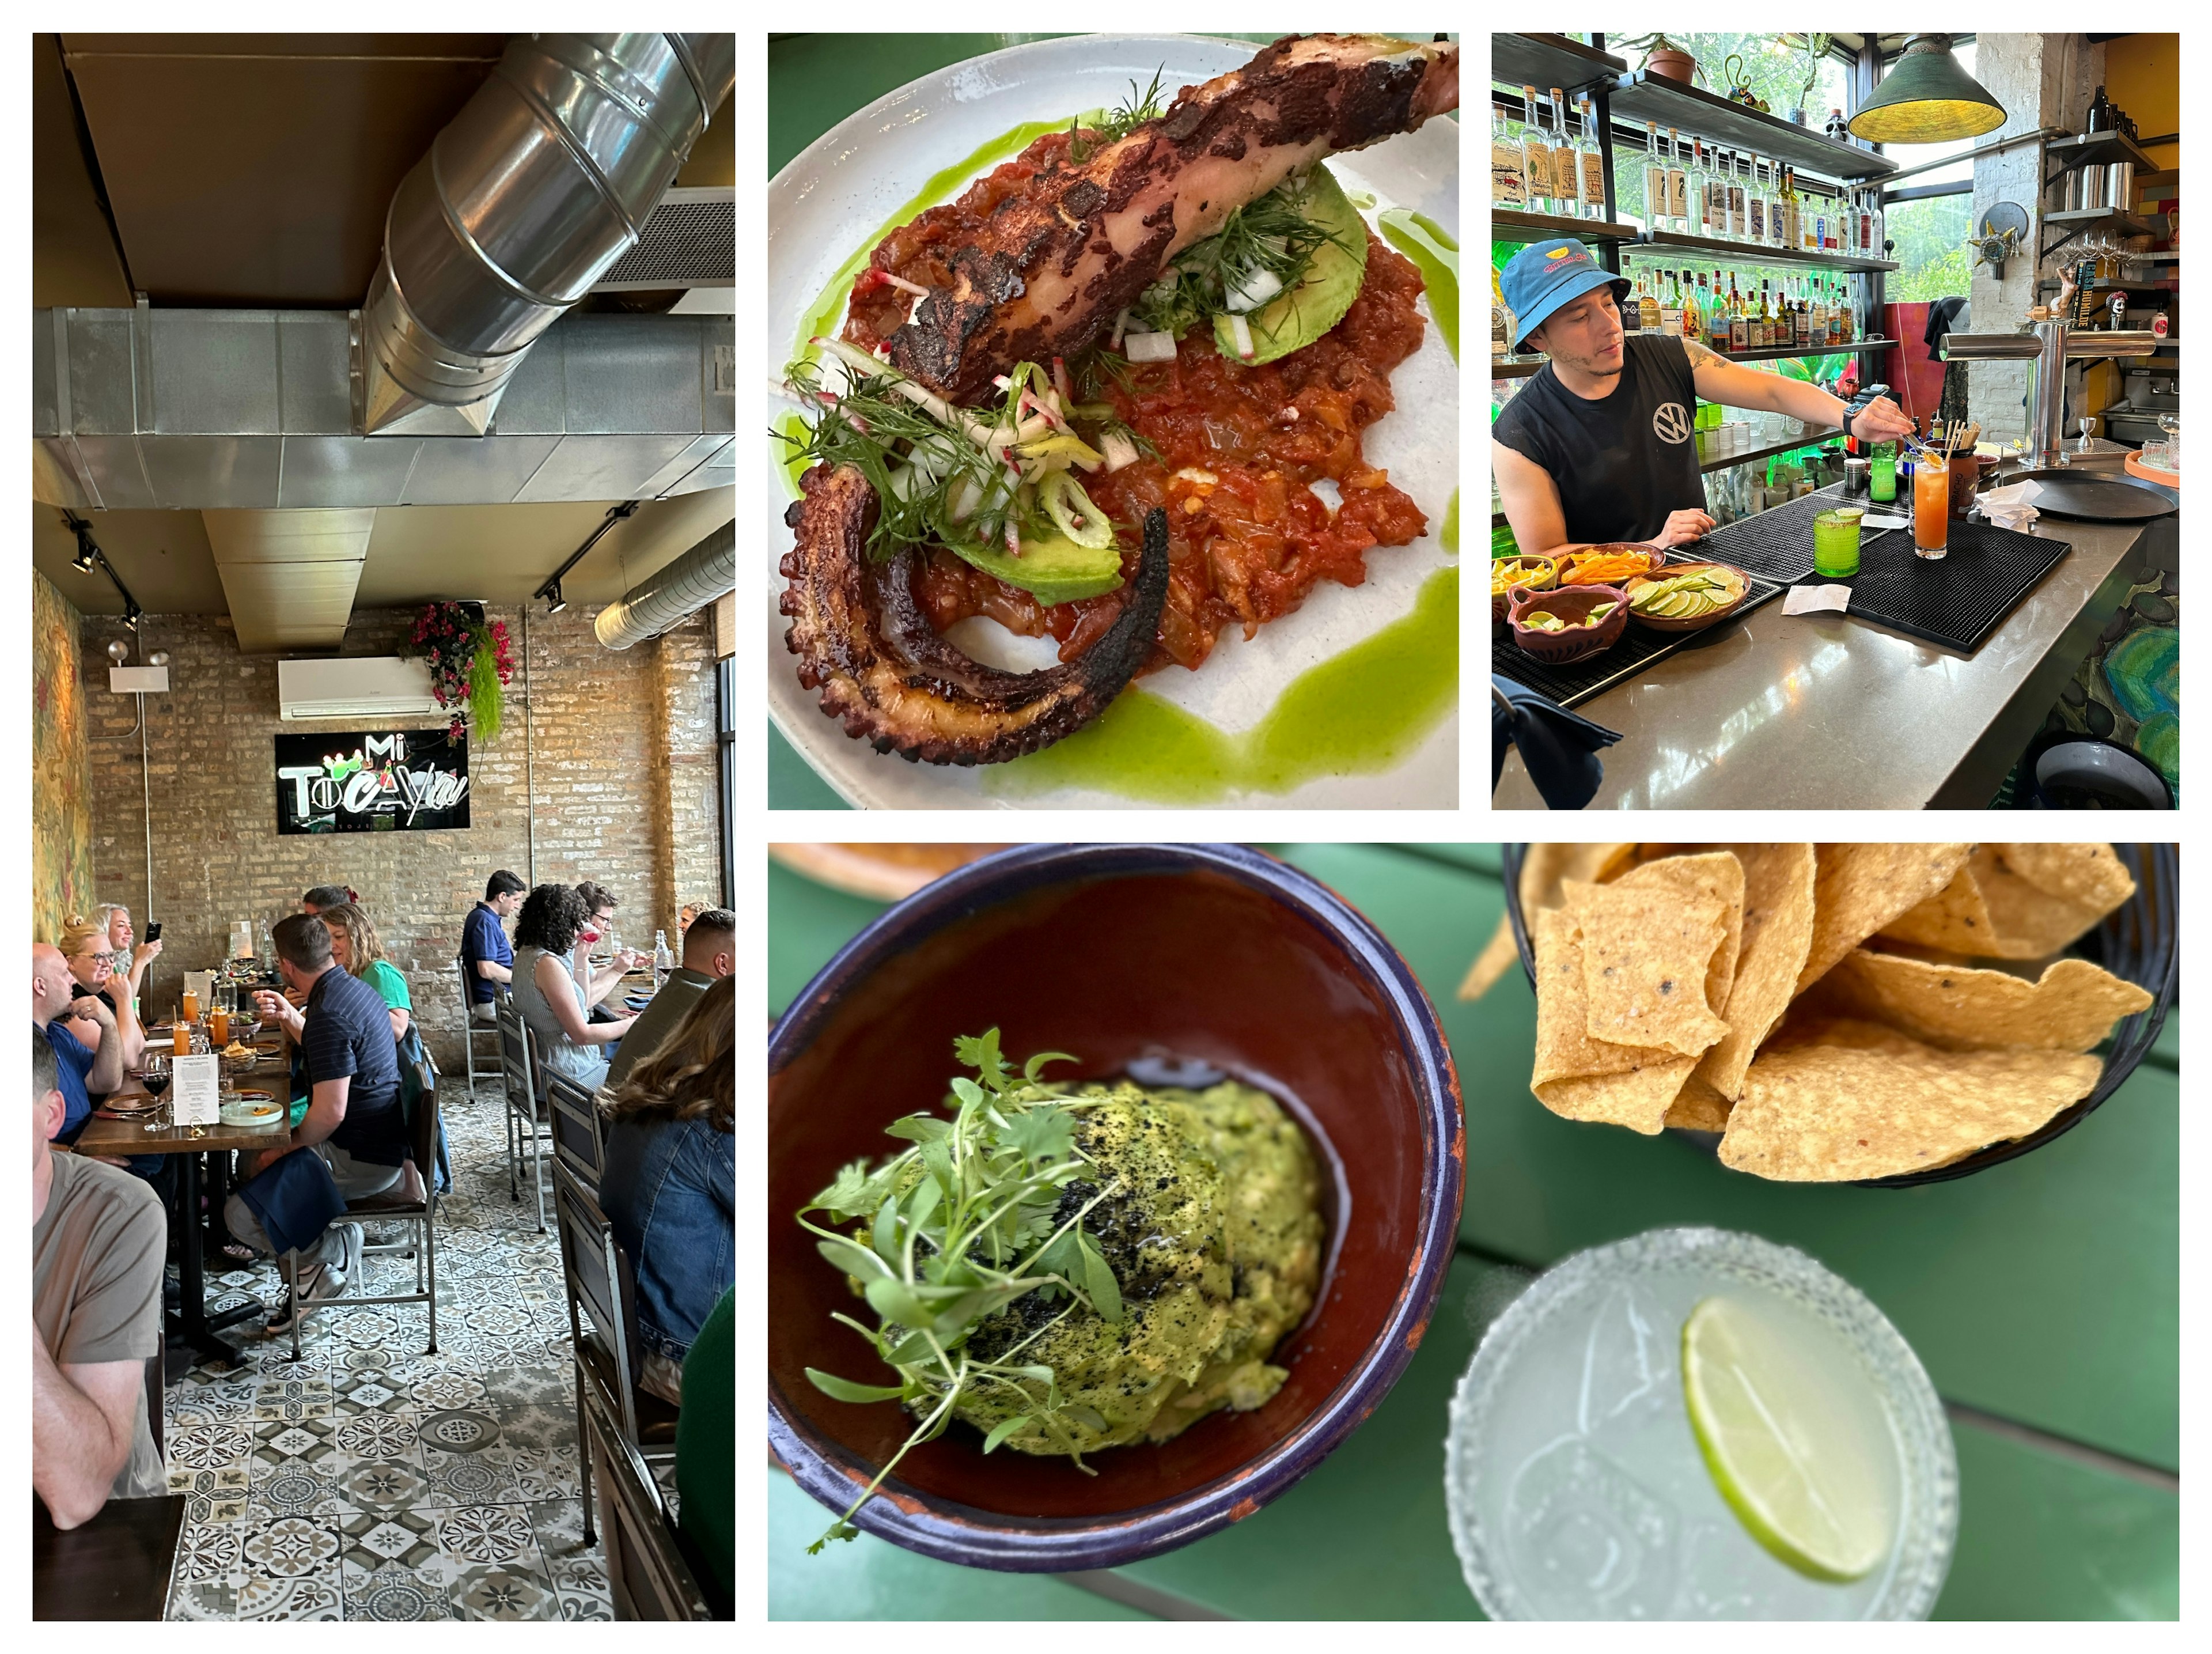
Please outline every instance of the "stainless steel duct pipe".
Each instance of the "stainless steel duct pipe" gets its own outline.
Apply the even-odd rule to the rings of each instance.
[[[472,435],[486,431],[511,374],[533,342],[631,247],[734,81],[735,35],[629,33],[518,35],[496,69],[400,184],[388,212],[385,249],[362,311],[362,429],[366,435]]]
[[[700,608],[735,588],[734,520],[725,523],[595,617],[594,628],[599,642],[610,649],[622,650],[668,630]]]

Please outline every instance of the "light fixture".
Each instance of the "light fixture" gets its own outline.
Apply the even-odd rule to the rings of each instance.
[[[124,623],[135,633],[138,632],[143,610],[133,601],[127,604],[124,617]]]
[[[550,614],[556,614],[564,611],[567,605],[560,584],[556,581],[546,593]]]
[[[2008,119],[2005,107],[1958,64],[1950,52],[1952,37],[1945,33],[1912,35],[1900,58],[1847,124],[1851,135],[1869,143],[1888,144],[1932,144],[1973,137],[1996,130]]]
[[[165,667],[170,663],[170,655],[167,650],[155,650],[149,656],[149,664],[156,667]]]
[[[120,639],[111,642],[107,646],[106,652],[113,665],[118,667],[123,666],[130,654],[130,646]]]
[[[94,571],[99,553],[98,549],[91,538],[88,527],[81,522],[72,524],[75,530],[77,544],[77,550],[72,560],[72,567],[80,573],[89,574]]]

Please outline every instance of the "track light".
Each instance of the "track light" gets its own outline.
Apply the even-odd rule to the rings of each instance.
[[[560,585],[556,581],[546,594],[549,605],[549,613],[556,614],[562,611],[568,606]]]
[[[143,611],[135,601],[128,603],[124,616],[124,623],[135,633],[138,631]]]
[[[72,567],[80,573],[89,574],[94,571],[98,550],[84,526],[79,525],[76,529],[77,550],[72,560]]]

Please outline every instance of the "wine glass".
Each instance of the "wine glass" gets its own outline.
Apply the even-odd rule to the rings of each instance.
[[[2178,472],[2179,469],[2180,452],[2179,442],[2179,417],[2177,413],[2169,411],[2160,414],[2157,419],[2158,427],[2166,434],[2166,440],[2163,446],[2163,469]]]
[[[170,1057],[166,1054],[150,1051],[146,1057],[143,1081],[149,1093],[158,1104],[171,1085]],[[161,1129],[166,1122],[166,1106],[144,1123],[143,1129],[149,1132]]]

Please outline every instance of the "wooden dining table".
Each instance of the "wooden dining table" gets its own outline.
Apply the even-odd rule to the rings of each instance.
[[[204,1280],[204,1225],[200,1212],[203,1182],[200,1171],[201,1154],[265,1149],[287,1140],[290,1128],[288,1114],[261,1126],[148,1127],[139,1120],[113,1117],[104,1104],[92,1116],[73,1146],[78,1154],[123,1158],[137,1155],[165,1154],[181,1156],[178,1208],[185,1221],[179,1245],[179,1310],[169,1317],[172,1336],[211,1359],[229,1362],[238,1352],[218,1335],[222,1329],[263,1312],[258,1300],[210,1315],[206,1305]],[[282,1042],[272,1050],[266,1049],[250,1072],[236,1077],[247,1084],[262,1080],[282,1102],[289,1103],[289,1064]],[[126,1076],[125,1087],[110,1096],[106,1103],[136,1104],[149,1095],[137,1078]],[[219,1175],[214,1185],[219,1195],[226,1181]]]
[[[34,1495],[31,1544],[33,1619],[39,1621],[161,1620],[165,1607],[187,1500],[182,1495],[168,1494],[142,1498],[109,1499],[90,1520],[69,1530],[58,1528]]]

